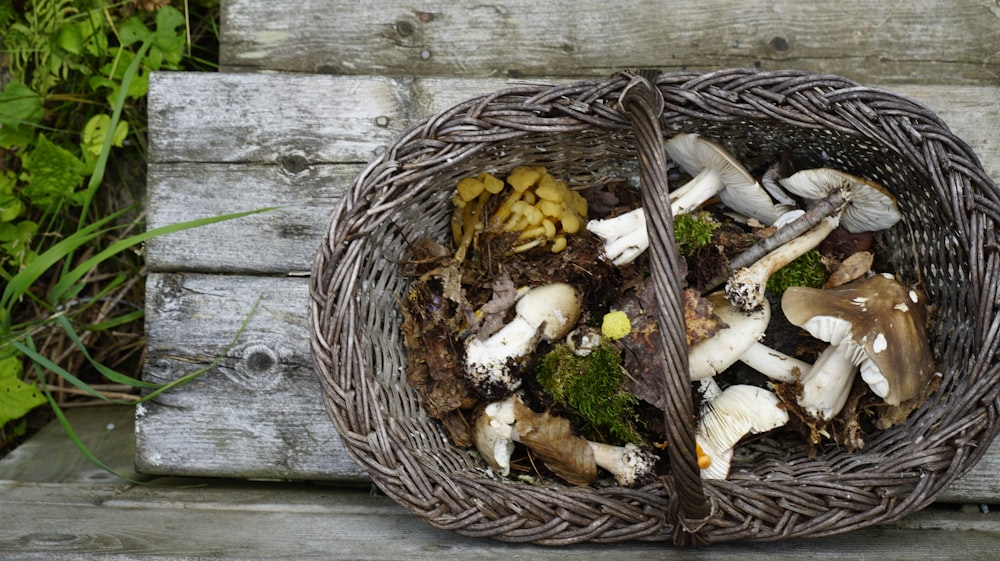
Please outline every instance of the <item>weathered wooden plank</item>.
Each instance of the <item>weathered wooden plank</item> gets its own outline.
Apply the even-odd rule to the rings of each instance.
[[[216,366],[188,385],[165,393],[138,407],[136,425],[136,466],[140,472],[158,474],[224,476],[272,479],[318,479],[358,481],[366,475],[349,459],[321,403],[321,388],[312,368],[306,315],[307,285],[303,278],[233,277],[222,275],[152,274],[147,283],[147,309],[148,355],[143,378],[156,382],[171,381],[219,361]],[[244,320],[246,329],[227,351]]]
[[[154,74],[150,102],[151,136],[148,218],[151,228],[195,218],[279,205],[284,208],[265,214],[152,239],[147,246],[148,266],[155,271],[205,271],[280,274],[309,269],[330,211],[340,195],[376,151],[418,117],[425,117],[472,95],[504,87],[500,80],[417,79],[405,86],[387,78],[305,76],[179,74]],[[1000,178],[1000,86],[926,86],[900,85],[891,89],[930,106],[978,152],[990,177]],[[387,127],[379,126],[379,116],[388,119]],[[357,99],[360,109],[343,101]],[[254,132],[247,132],[247,122],[253,123]]]
[[[338,164],[311,165],[294,174],[284,171],[280,166],[199,163],[180,163],[165,165],[150,165],[148,175],[150,196],[146,205],[149,227],[154,227],[223,214],[264,208],[279,207],[271,211],[155,238],[146,244],[146,264],[150,271],[170,271],[235,272],[283,275],[294,272],[307,272],[316,254],[332,208],[360,170],[360,165]]]
[[[149,159],[150,163],[197,162],[257,163],[278,165],[294,175],[313,163],[363,163],[371,160],[379,149],[393,140],[412,122],[432,115],[462,100],[506,87],[507,81],[499,79],[397,78],[378,76],[346,76],[180,73],[156,72],[150,76],[149,113]]]
[[[305,279],[178,274],[154,274],[148,285],[149,356],[146,377],[158,381],[168,381],[207,365],[222,353],[259,294],[262,300],[244,335],[220,366],[192,384],[173,391],[143,406],[137,422],[139,470],[153,473],[212,476],[360,480],[364,475],[346,456],[320,401],[320,388],[308,366],[310,358],[305,319],[308,291]],[[995,503],[1000,497],[1000,484],[995,475],[1000,465],[1000,443],[993,443],[982,463],[948,490],[942,501]]]
[[[540,561],[565,559],[596,560],[611,557],[658,560],[707,559],[722,561],[784,561],[814,559],[902,561],[992,559],[1000,548],[1000,521],[997,514],[984,514],[932,507],[895,523],[839,536],[768,543],[734,543],[694,549],[679,549],[662,543],[586,544],[558,548],[501,543],[434,529],[382,496],[373,496],[364,491],[275,484],[261,485],[212,482],[193,490],[170,488],[131,488],[114,485],[51,485],[0,481],[0,510],[6,514],[0,529],[0,549],[6,558],[64,561],[101,558],[106,559],[156,558],[166,561],[190,559],[237,560],[261,559],[336,560],[406,559],[416,561],[531,559]]]
[[[0,461],[0,480],[11,480],[27,482],[64,483],[87,483],[113,481],[118,478],[90,462],[76,447],[58,422],[51,422]],[[65,414],[74,431],[92,454],[118,474],[134,480],[141,477],[134,471],[135,440],[134,435],[134,410],[128,406],[101,406],[66,410]]]
[[[860,0],[831,3],[784,0],[696,3],[509,0],[501,3],[483,4],[388,0],[360,3],[307,0],[292,10],[279,3],[233,0],[222,4],[221,66],[228,70],[270,70],[348,74],[484,76],[603,75],[624,67],[711,68],[757,65],[767,69],[800,68],[886,83],[995,84],[1000,71],[996,48],[1000,41],[1000,9],[993,0],[943,0],[872,3]]]

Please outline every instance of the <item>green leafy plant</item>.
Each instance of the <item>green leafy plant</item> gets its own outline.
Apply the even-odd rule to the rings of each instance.
[[[145,100],[150,72],[169,69],[213,69],[210,59],[192,56],[191,19],[198,37],[217,32],[218,0],[184,3],[184,13],[164,2],[126,2],[111,4],[94,0],[26,0],[18,4],[0,3],[0,24],[7,30],[1,40],[11,72],[0,93],[0,279],[0,438],[7,427],[20,432],[26,412],[47,402],[61,421],[60,406],[69,404],[72,394],[101,401],[134,403],[191,380],[189,376],[168,385],[148,384],[139,378],[142,342],[142,243],[154,237],[250,214],[242,213],[198,220],[145,231],[139,193],[145,158]],[[102,386],[129,389],[128,399],[111,398]]]

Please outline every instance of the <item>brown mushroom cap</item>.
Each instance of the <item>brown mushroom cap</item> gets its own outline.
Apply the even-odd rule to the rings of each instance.
[[[804,287],[789,287],[782,296],[782,309],[790,322],[807,330],[815,337],[837,344],[847,344],[856,346],[855,361],[861,369],[863,379],[888,405],[896,406],[921,396],[937,372],[927,337],[927,313],[926,298],[918,291],[904,285],[888,274],[878,274],[868,278],[855,281],[836,288],[823,290]]]

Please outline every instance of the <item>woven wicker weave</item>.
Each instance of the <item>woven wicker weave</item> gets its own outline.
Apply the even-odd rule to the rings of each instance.
[[[555,86],[527,85],[471,99],[411,127],[357,178],[336,210],[312,271],[310,311],[313,350],[327,409],[350,455],[366,469],[383,492],[436,527],[508,541],[567,544],[584,541],[671,540],[679,544],[828,535],[892,520],[926,506],[952,481],[974,465],[996,434],[999,316],[995,311],[1000,285],[997,243],[1000,195],[969,148],[924,106],[888,92],[864,87],[843,78],[792,71],[769,72],[737,69],[708,73],[657,74],[653,90],[644,77],[623,73],[606,80]],[[763,169],[781,154],[790,155],[798,168],[831,166],[880,182],[897,196],[904,221],[876,239],[878,255],[904,279],[921,283],[937,308],[930,338],[944,375],[940,389],[899,428],[871,434],[863,451],[761,459],[733,471],[727,481],[701,481],[694,463],[690,388],[678,322],[669,230],[670,216],[653,217],[651,255],[659,302],[668,360],[664,375],[672,381],[668,425],[673,427],[670,475],[644,488],[537,486],[492,477],[469,451],[452,445],[436,422],[426,416],[407,381],[398,301],[408,288],[399,266],[408,240],[448,239],[452,192],[458,179],[486,171],[502,174],[517,165],[540,165],[577,185],[642,172],[645,208],[654,213],[665,182],[662,140],[680,132],[698,132],[721,143],[750,169]]]

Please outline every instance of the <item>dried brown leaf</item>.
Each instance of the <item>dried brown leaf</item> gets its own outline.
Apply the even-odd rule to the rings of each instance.
[[[591,447],[585,439],[574,434],[568,420],[545,413],[536,413],[516,398],[514,403],[516,422],[515,427],[519,441],[534,453],[557,476],[574,485],[589,485],[597,481],[597,467]]]

